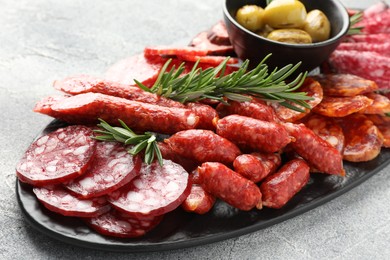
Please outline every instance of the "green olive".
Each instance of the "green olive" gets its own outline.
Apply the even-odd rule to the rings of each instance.
[[[273,0],[264,10],[264,22],[270,26],[274,28],[301,28],[304,24],[306,17],[306,10],[304,5],[300,1],[296,0]]]
[[[302,30],[298,29],[279,29],[273,31],[269,34],[267,38],[276,41],[295,44],[307,44],[312,43],[312,39],[308,33]]]
[[[257,31],[263,28],[264,25],[263,18],[264,9],[260,7],[255,5],[246,5],[242,7],[237,11],[236,18],[237,22],[247,29],[251,31]]]
[[[303,29],[308,33],[309,33],[312,38],[313,42],[318,42],[323,41],[329,39],[330,33],[330,23],[328,19],[325,14],[321,11],[316,9],[311,11],[307,14],[305,23]]]

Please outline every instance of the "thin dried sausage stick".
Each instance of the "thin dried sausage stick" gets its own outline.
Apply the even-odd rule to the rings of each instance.
[[[217,111],[212,107],[206,104],[191,102],[190,102],[186,104],[186,107],[196,114],[199,118],[199,122],[197,126],[198,129],[216,130],[215,129],[215,127],[214,122],[218,120],[219,118]]]
[[[262,209],[262,196],[260,190],[255,183],[243,177],[222,164],[217,162],[206,162],[201,165],[198,170],[202,180],[202,187],[208,192],[219,198],[232,206],[241,210],[248,211],[255,208]]]
[[[204,189],[202,186],[196,184],[192,184],[190,193],[183,203],[181,205],[184,210],[188,212],[193,212],[199,214],[204,214],[210,211],[214,205],[216,200],[216,198],[212,195],[206,191]]]
[[[181,156],[172,150],[170,146],[166,143],[162,142],[158,142],[158,146],[162,155],[164,159],[170,160],[182,166],[187,172],[191,172],[195,169],[197,168],[198,164],[196,161]]]

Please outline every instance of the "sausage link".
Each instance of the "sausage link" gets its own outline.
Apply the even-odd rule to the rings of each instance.
[[[181,205],[184,210],[188,212],[193,212],[199,214],[204,214],[210,211],[215,203],[216,199],[215,196],[211,195],[211,194],[204,190],[202,186],[196,184],[192,184],[190,193],[189,195]]]

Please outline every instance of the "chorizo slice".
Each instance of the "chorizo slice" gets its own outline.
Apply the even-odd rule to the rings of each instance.
[[[143,164],[140,171],[140,175],[134,179],[128,184],[108,195],[108,200],[114,207],[120,211],[139,218],[146,215],[155,216],[164,214],[178,208],[188,195],[191,187],[188,173],[179,165],[171,161],[164,159],[162,166],[156,161],[149,165]]]
[[[364,95],[373,100],[373,103],[365,109],[359,112],[366,114],[378,114],[383,115],[387,113],[390,113],[390,99],[385,96],[377,93],[371,92]]]
[[[232,45],[218,45],[211,42],[208,38],[208,32],[204,31],[195,36],[191,41],[189,45],[200,49],[207,50],[207,55],[213,55],[230,56],[234,54],[234,50]]]
[[[250,150],[271,153],[278,152],[288,144],[292,140],[290,136],[283,125],[278,123],[264,121],[243,116],[237,115],[230,115],[218,120],[216,130],[217,134],[231,141],[244,150]]]
[[[383,143],[383,137],[381,133],[371,120],[368,119],[365,115],[361,114],[354,114],[340,120],[340,124],[343,130],[345,137],[345,146],[343,154],[343,159],[348,161],[357,162],[368,161],[373,159],[380,153],[381,147]]]
[[[16,173],[20,181],[28,183],[35,186],[42,186],[62,183],[70,180],[85,173],[93,160],[95,153],[96,141],[92,139],[93,133],[90,128],[83,126],[76,125],[59,129],[46,135],[42,136],[32,143],[23,156],[16,168]]]
[[[91,218],[84,218],[85,223],[91,228],[100,234],[107,236],[117,237],[124,238],[132,238],[139,237],[144,235],[158,225],[162,220],[164,215],[158,216],[146,216],[142,218],[135,218],[122,213],[115,210],[110,211],[97,217]]]
[[[350,97],[324,97],[321,103],[312,109],[313,112],[329,117],[344,117],[351,114],[361,111],[373,104],[373,100],[365,96],[361,95]]]
[[[277,209],[281,208],[289,202],[292,197],[296,194],[308,183],[310,176],[309,170],[310,168],[304,160],[298,159],[294,159],[284,164],[278,172],[269,176],[261,183],[260,187],[263,197],[262,201],[263,206]]]
[[[312,113],[306,118],[302,121],[305,125],[307,127],[320,137],[326,141],[334,147],[342,154],[344,147],[345,143],[345,139],[344,134],[342,129],[339,125],[334,118],[327,117]]]
[[[378,128],[383,137],[383,142],[382,146],[388,148],[390,148],[390,124],[379,124],[375,126],[379,127]]]
[[[222,164],[217,162],[205,162],[197,169],[202,180],[202,187],[208,192],[234,207],[244,211],[248,211],[255,208],[262,209],[262,196],[259,187],[253,182],[243,177],[229,168]]]
[[[124,145],[112,142],[98,142],[96,149],[94,161],[91,166],[85,174],[65,184],[65,187],[80,197],[85,198],[99,197],[115,190],[129,182],[138,175],[141,166],[142,160],[139,156],[133,156],[128,153]]]
[[[210,161],[219,162],[229,165],[233,162],[236,157],[242,153],[235,144],[223,137],[216,134],[213,131],[207,130],[194,129],[192,130],[181,131],[164,140],[175,153],[186,158],[194,160],[201,163]]]
[[[313,99],[307,101],[308,105],[312,108],[316,107],[323,99],[323,92],[322,87],[319,82],[309,77],[305,79],[305,80],[301,87],[296,91],[302,92],[306,92],[308,96]],[[310,113],[310,109],[296,104],[290,103],[300,108],[305,112],[296,111],[281,105],[277,102],[273,102],[271,105],[274,109],[278,118],[284,122],[295,122],[302,118],[306,115]]]
[[[204,214],[208,212],[212,209],[214,205],[216,200],[215,196],[212,195],[206,191],[205,191],[203,187],[197,184],[192,184],[190,193],[188,196],[181,205],[184,210],[188,212],[193,212],[199,214]]]
[[[285,126],[290,135],[294,137],[295,141],[290,143],[289,146],[291,148],[303,158],[312,167],[323,173],[339,175],[344,176],[345,172],[343,166],[342,156],[339,151],[335,148],[329,143],[314,133],[311,129],[307,128],[304,124],[285,123]]]
[[[269,175],[273,173],[281,164],[281,158],[280,154],[274,153],[267,154],[263,153],[253,153],[251,154],[244,154],[240,155],[234,160],[233,165],[235,171],[244,177],[256,183],[259,182]]]
[[[51,105],[51,110],[53,110],[56,118],[60,119],[72,124],[94,124],[98,122],[98,117],[114,125],[118,125],[118,119],[122,120],[131,128],[137,131],[152,131],[167,134],[171,134],[182,130],[195,128],[200,118],[194,114],[191,110],[183,108],[173,108],[144,103],[98,93],[87,93],[70,97]],[[46,112],[35,108],[35,112],[45,113]]]
[[[356,75],[350,74],[345,74],[342,73],[338,74],[322,74],[311,76],[320,83],[323,89],[324,95],[328,96],[347,97],[351,97],[362,94],[374,91],[378,89],[377,85],[374,81],[366,79]]]
[[[219,21],[214,25],[212,27],[207,33],[207,37],[210,42],[217,45],[231,45],[228,33],[226,27],[225,23],[223,21]]]
[[[45,207],[51,211],[65,216],[80,217],[95,217],[107,212],[111,209],[110,205],[104,197],[100,197],[89,199],[82,199],[78,198],[62,187],[60,186],[53,186],[51,187],[34,187],[33,190],[38,199]]]

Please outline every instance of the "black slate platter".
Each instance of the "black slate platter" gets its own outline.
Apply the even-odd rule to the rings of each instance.
[[[220,201],[215,205],[212,211],[204,215],[198,215],[185,212],[179,208],[165,216],[159,226],[143,237],[135,239],[118,239],[100,235],[88,228],[81,219],[62,216],[49,211],[40,204],[32,191],[32,187],[17,181],[16,190],[18,201],[27,221],[35,228],[48,236],[73,245],[100,250],[131,252],[145,252],[175,249],[201,245],[239,236],[265,228],[291,218],[323,204],[350,190],[365,181],[390,163],[390,149],[382,149],[380,155],[372,161],[361,163],[345,163],[346,177],[321,174],[312,174],[308,185],[299,193],[284,207],[278,210],[264,208],[263,210],[254,210],[247,212],[237,210]],[[54,120],[38,136],[45,134],[66,125],[60,121]]]

